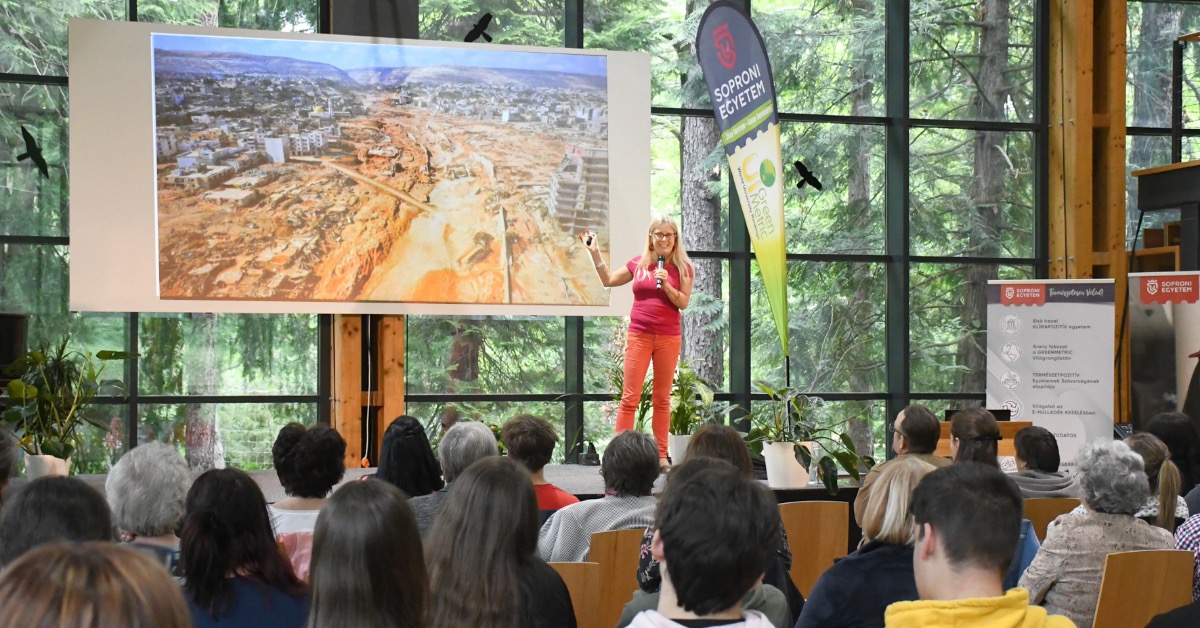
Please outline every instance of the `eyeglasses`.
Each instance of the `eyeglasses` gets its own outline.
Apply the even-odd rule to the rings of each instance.
[[[662,241],[672,241],[676,238],[676,234],[672,233],[660,233],[656,232],[651,234],[655,240]]]

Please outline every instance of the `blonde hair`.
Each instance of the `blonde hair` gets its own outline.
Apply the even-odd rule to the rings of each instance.
[[[1176,526],[1175,511],[1181,484],[1181,475],[1177,467],[1170,459],[1169,449],[1161,439],[1147,432],[1139,432],[1125,439],[1125,443],[1136,453],[1142,457],[1145,471],[1149,481],[1150,496],[1157,497],[1158,509],[1155,525],[1174,533]]]
[[[862,520],[863,537],[860,546],[872,541],[895,545],[914,545],[917,535],[917,527],[910,511],[911,497],[917,485],[924,476],[935,469],[933,465],[919,458],[904,456],[884,465],[869,496]]]
[[[44,545],[29,551],[9,566],[0,577],[0,626],[88,626],[96,628],[184,628],[192,625],[191,617],[180,589],[165,568],[136,550],[109,543],[93,542],[89,543],[57,543]]]
[[[667,225],[671,227],[675,234],[674,246],[671,253],[666,260],[677,268],[682,276],[692,276],[694,269],[689,257],[684,249],[682,242],[682,234],[677,224],[670,216],[663,214],[657,214],[652,219],[647,229],[646,244],[635,274],[650,273],[650,269],[657,264],[657,253],[655,253],[653,234],[656,228],[662,225]]]

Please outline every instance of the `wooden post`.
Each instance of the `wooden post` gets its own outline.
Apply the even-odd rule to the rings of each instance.
[[[377,339],[378,344],[376,353],[379,357],[378,371],[379,400],[379,408],[374,451],[377,459],[382,447],[383,434],[387,427],[395,418],[405,413],[405,333],[406,321],[403,316],[384,316],[381,321],[379,333]]]
[[[1126,254],[1125,161],[1126,4],[1124,0],[1053,0],[1050,9],[1050,55],[1049,204],[1050,278],[1114,278],[1118,310],[1126,305],[1128,262]],[[1129,415],[1129,344],[1122,323],[1126,322],[1122,311],[1117,312],[1115,333],[1121,360],[1116,364],[1115,421],[1124,422]]]
[[[334,319],[334,338],[333,359],[334,397],[330,423],[343,437],[347,444],[345,462],[347,468],[359,468],[362,456],[363,403],[362,396],[362,333],[363,317],[358,315],[336,315]]]

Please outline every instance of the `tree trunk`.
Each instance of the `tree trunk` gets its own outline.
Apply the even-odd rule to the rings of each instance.
[[[190,395],[215,395],[218,391],[219,375],[217,365],[217,319],[216,314],[189,314],[191,343],[185,350],[185,361],[186,393]],[[215,468],[224,468],[225,464],[219,428],[214,405],[191,403],[185,408],[186,430],[186,457],[190,468],[196,473]]]
[[[969,213],[967,256],[996,257],[999,253],[998,241],[1003,222],[1000,212],[1003,199],[1007,162],[1005,158],[1005,133],[993,131],[978,131],[974,139],[974,179],[971,193],[974,210]],[[958,392],[983,392],[986,386],[986,356],[983,345],[986,333],[987,281],[997,277],[997,266],[993,264],[975,264],[967,266],[960,317],[961,338],[957,350],[957,364],[960,368]],[[980,120],[1002,120],[1008,91],[1005,81],[1009,40],[1009,0],[985,0],[980,37],[980,63],[976,99]]]
[[[479,375],[479,360],[483,337],[478,327],[470,322],[460,322],[456,324],[451,348],[449,373],[451,380],[451,391],[456,390],[458,382],[473,382],[477,380]]]
[[[719,250],[721,246],[721,230],[720,199],[709,191],[710,184],[720,181],[720,170],[716,168],[702,169],[702,162],[719,142],[719,134],[715,119],[683,117],[681,123],[682,128],[681,163],[681,193],[684,245],[687,250]],[[686,310],[683,319],[683,341],[682,358],[691,365],[696,374],[718,389],[724,388],[724,334],[713,330],[720,327],[723,314],[722,308],[711,307],[699,308]],[[693,259],[696,275],[693,287],[693,302],[702,307],[707,296],[721,301],[723,292],[722,262],[715,259]]]
[[[722,249],[720,196],[710,193],[710,185],[720,182],[722,167],[703,169],[703,161],[720,143],[720,135],[715,119],[685,117],[681,118],[680,172],[682,229],[685,249],[716,251]],[[713,330],[721,326],[724,308],[704,307],[713,305],[712,298],[723,300],[722,264],[720,260],[701,259],[693,261],[696,272],[691,300],[696,307],[686,312],[682,318],[683,336],[681,358],[689,363],[696,374],[719,390],[724,388],[724,334]],[[708,3],[702,0],[687,0],[686,13],[691,15],[706,8]],[[691,57],[691,41],[677,44],[676,51],[680,58],[686,61]],[[683,107],[700,107],[698,102],[683,102]],[[680,80],[681,89],[687,82],[687,74],[681,74]]]
[[[860,132],[849,134],[847,141],[847,153],[850,157],[848,176],[847,219],[843,223],[848,233],[861,233],[868,223],[871,193],[871,170],[872,144]],[[873,115],[873,82],[867,71],[874,60],[861,43],[853,53],[858,62],[851,70],[852,95],[850,115],[855,116]],[[855,291],[852,301],[847,307],[851,328],[855,328],[853,321],[870,321],[872,305],[870,290],[872,280],[871,265],[862,263],[852,265],[851,275]],[[873,435],[868,416],[868,403],[847,403],[847,414],[858,417],[848,421],[848,432],[859,454],[870,454],[873,449]],[[849,389],[853,392],[870,392],[871,384],[862,377],[865,363],[873,357],[862,350],[849,349],[858,341],[857,334],[850,334],[844,340],[847,350],[845,354],[852,357],[847,365],[849,369]],[[860,15],[868,24],[874,11],[874,2],[857,0],[851,4],[850,20]]]

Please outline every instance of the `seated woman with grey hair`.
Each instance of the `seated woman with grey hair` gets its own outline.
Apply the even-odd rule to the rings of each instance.
[[[185,499],[194,477],[176,448],[160,442],[149,442],[131,449],[110,470],[105,483],[105,493],[120,540],[161,563],[176,577],[182,577],[179,559],[180,538],[176,535],[185,513]]]
[[[439,444],[438,451],[445,486],[430,494],[409,499],[409,503],[422,539],[427,538],[433,526],[436,513],[455,479],[473,463],[478,460],[490,456],[499,456],[499,451],[495,436],[490,427],[483,423],[474,421],[455,423],[446,431]]]
[[[1092,626],[1106,557],[1109,553],[1142,550],[1173,549],[1174,542],[1171,534],[1134,516],[1149,498],[1149,486],[1141,457],[1122,442],[1097,440],[1086,446],[1077,459],[1078,475],[1086,512],[1061,516],[1048,530],[1046,540],[1017,585],[1029,591],[1030,603],[1043,605],[1050,614],[1065,615],[1081,628]]]
[[[558,510],[545,522],[539,534],[538,553],[546,562],[578,562],[587,560],[592,533],[631,528],[643,529],[653,524],[657,500],[651,493],[655,481],[659,475],[657,443],[648,435],[634,431],[624,431],[612,438],[603,454],[601,469],[606,495],[600,499],[586,500]]]

